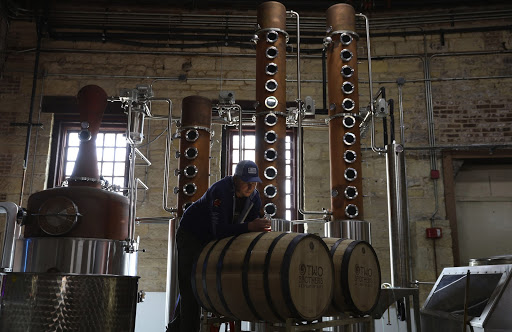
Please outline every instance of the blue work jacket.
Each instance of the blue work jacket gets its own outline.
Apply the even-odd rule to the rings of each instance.
[[[233,217],[235,208],[235,190],[234,181],[232,176],[227,176],[212,185],[203,196],[186,209],[181,219],[179,227],[194,235],[204,243],[217,239],[248,232],[248,222],[260,217],[261,200],[257,190],[254,191],[248,199],[246,199],[245,204],[239,216],[238,220],[233,221]]]

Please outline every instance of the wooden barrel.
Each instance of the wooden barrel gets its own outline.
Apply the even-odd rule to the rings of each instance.
[[[377,256],[373,248],[368,242],[356,240],[335,238],[323,238],[328,247],[329,247],[334,266],[334,292],[332,304],[327,313],[334,316],[336,313],[347,312],[355,314],[366,314],[372,311],[378,302],[381,286],[381,277],[380,268]]]
[[[252,232],[211,242],[204,248],[195,264],[192,275],[192,285],[198,301],[205,309],[222,316],[232,317],[239,320],[254,321],[282,322],[289,318],[304,320],[313,320],[319,318],[329,308],[332,299],[334,271],[328,248],[321,238],[312,234],[272,232]]]

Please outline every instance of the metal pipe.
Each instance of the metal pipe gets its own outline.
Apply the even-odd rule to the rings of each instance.
[[[292,10],[288,11],[291,15],[296,17],[297,41],[297,64],[296,62],[297,70],[297,98],[299,105],[299,117],[302,111],[301,106],[301,78],[300,67],[301,69],[300,62],[300,17],[298,13]]]
[[[128,184],[129,192],[128,199],[129,197],[128,220],[128,239],[131,247],[133,245],[134,233],[135,221],[136,211],[137,183],[134,176],[135,168],[136,155],[135,151],[136,149],[134,144],[130,144],[130,150],[131,148],[130,156],[129,171],[129,175]],[[127,136],[127,140],[129,140],[128,135]]]
[[[321,215],[325,214],[325,211],[305,211],[303,206],[304,204],[303,171],[303,159],[302,155],[304,142],[303,139],[303,134],[302,125],[303,113],[301,95],[301,85],[300,62],[300,17],[298,13],[292,10],[288,12],[297,18],[296,22],[297,36],[297,95],[298,119],[297,125],[298,131],[298,145],[296,153],[297,157],[296,159],[297,179],[296,183],[298,191],[298,212],[304,216],[306,214],[316,214]]]
[[[41,43],[42,38],[41,23],[41,17],[38,17],[36,22],[37,36],[36,52],[34,65],[32,86],[29,112],[27,124],[27,130],[24,157],[22,168],[22,178],[20,190],[19,206],[23,206],[23,199],[25,182],[26,178],[27,166],[29,154],[32,129],[32,125],[33,111],[35,96],[37,84],[39,64]]]
[[[173,213],[177,212],[177,208],[175,207],[172,208],[168,206],[168,194],[169,176],[170,154],[170,150],[172,142],[172,100],[168,99],[169,106],[168,115],[167,129],[166,142],[166,146],[164,156],[164,172],[163,195],[163,209],[168,212]]]
[[[36,177],[34,176],[36,167],[37,151],[39,132],[40,127],[36,127],[36,131],[34,143],[34,153],[32,162],[31,179],[29,189],[29,195],[33,193],[32,192],[34,185],[34,180]],[[38,111],[38,118],[36,123],[40,123],[42,107],[43,98],[44,94],[45,80],[46,75],[43,75],[41,81],[41,91],[39,100]]]
[[[399,142],[403,145],[405,144],[405,128],[404,119],[403,98],[403,84],[405,83],[405,79],[399,79],[397,80],[398,90],[398,100],[399,104],[400,124],[400,138]]]
[[[135,148],[135,153],[147,164],[143,166],[151,166],[152,163],[150,162],[148,158],[147,159],[138,148]]]
[[[394,143],[387,146],[386,160],[387,182],[388,208],[389,237],[390,247],[390,253],[391,285],[394,287],[409,287],[409,282],[410,278],[409,273],[409,225],[407,201],[407,186],[405,168],[405,155],[402,145]]]
[[[245,150],[243,144],[243,124],[242,113],[242,109],[240,105],[236,105],[236,109],[238,109],[239,115],[239,124],[238,122],[239,129],[238,127],[239,135],[239,156],[240,160],[245,160]]]
[[[376,147],[375,140],[375,111],[373,103],[374,98],[373,97],[373,89],[372,74],[371,55],[370,38],[369,25],[369,21],[367,17],[363,14],[355,14],[365,19],[366,35],[366,42],[368,58],[367,62],[368,62],[369,91],[370,107],[370,111],[372,115],[371,118],[371,146],[373,151],[377,153],[382,153],[386,152],[386,147]]]
[[[179,292],[178,293],[177,266],[177,261],[176,236],[176,231],[179,224],[179,219],[172,218],[164,222],[169,225],[168,236],[167,270],[166,279],[166,295],[165,322],[165,326],[168,327],[173,315]]]

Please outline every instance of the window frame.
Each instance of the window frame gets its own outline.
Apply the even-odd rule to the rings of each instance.
[[[59,115],[55,114],[54,123],[53,127],[48,178],[46,184],[46,188],[52,188],[61,186],[64,180],[66,151],[65,150],[67,133],[71,131],[77,131],[81,130],[79,116],[74,114],[72,115]],[[100,132],[105,132],[126,133],[126,118],[121,116],[110,116],[106,115],[101,123]],[[125,168],[124,187],[127,187],[128,183],[129,162],[129,149],[127,145]]]
[[[291,199],[291,206],[286,209],[291,211],[291,220],[298,220],[297,201],[297,186],[295,181],[296,177],[296,163],[295,163],[297,143],[297,128],[286,128],[286,135],[290,137],[290,168],[291,172],[290,179],[291,189],[290,187]],[[223,131],[223,145],[224,149],[223,158],[223,167],[222,172],[224,176],[232,175],[233,155],[233,136],[238,135],[240,130],[232,127],[226,127]],[[255,126],[244,126],[242,135],[255,135],[256,131]],[[240,154],[239,158],[241,158]]]

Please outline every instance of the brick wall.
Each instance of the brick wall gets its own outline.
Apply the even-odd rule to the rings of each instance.
[[[395,100],[395,136],[400,139],[397,78],[404,78],[403,101],[406,146],[427,146],[428,142],[424,72],[424,53],[442,55],[430,59],[436,140],[438,144],[511,143],[512,119],[509,92],[512,88],[512,78],[467,79],[471,77],[512,75],[511,56],[502,50],[512,48],[510,32],[492,32],[491,39],[486,33],[456,34],[446,35],[443,41],[436,35],[393,37],[374,37],[372,43],[374,92],[380,87],[386,87],[387,97]],[[204,56],[197,53],[254,54],[250,51],[226,47],[179,51],[173,55],[156,53],[159,49],[144,49],[120,45],[44,40],[45,49],[60,48],[76,52],[42,52],[40,70],[47,74],[38,80],[36,106],[41,95],[74,95],[86,84],[96,84],[104,88],[108,95],[117,96],[120,88],[133,88],[138,84],[153,84],[155,96],[171,98],[173,102],[173,117],[180,117],[182,98],[197,94],[213,99],[218,97],[220,89],[234,91],[237,99],[255,99],[255,58],[243,56]],[[7,172],[8,176],[0,179],[0,200],[18,201],[21,179],[20,165],[23,159],[26,129],[10,127],[10,122],[24,122],[27,118],[32,86],[33,54],[14,53],[7,58],[4,75],[0,82],[0,155],[10,157],[13,169],[4,171],[2,158],[0,172]],[[423,232],[431,217],[446,229],[442,182],[436,192],[430,176],[430,156],[428,151],[407,151],[408,192],[415,261],[428,263],[415,264],[415,276],[435,281],[431,243],[423,239]],[[372,240],[382,265],[384,282],[389,282],[389,255],[385,163],[385,158],[369,150],[369,133],[363,139],[363,189],[366,219],[372,223]],[[328,132],[324,125],[304,129],[304,182],[306,211],[330,208]],[[165,291],[167,243],[167,225],[145,224],[137,226],[136,232],[141,238],[141,247],[148,251],[140,254],[139,273],[141,277],[141,288],[147,291]],[[165,139],[161,138],[142,151],[154,163],[148,168],[137,168],[137,175],[151,187],[144,194],[140,193],[137,210],[140,217],[169,216],[162,208],[162,180],[164,160]],[[32,192],[44,189],[47,170],[52,121],[51,115],[42,114],[40,120],[45,126],[34,133],[31,143],[27,183],[32,183]],[[322,104],[321,61],[320,57],[309,57],[302,60],[302,94],[312,96],[319,108]],[[35,47],[34,28],[30,22],[13,22],[8,36],[9,46],[18,49],[29,49]],[[220,178],[222,128],[216,124],[212,140],[211,183]],[[369,101],[367,63],[363,58],[358,68],[361,82],[359,88],[361,106]],[[166,121],[151,121],[144,130],[150,140],[165,130]],[[451,265],[450,243],[444,241],[439,267]],[[177,203],[172,191],[175,181],[172,173],[178,161],[171,157],[169,203],[172,207]],[[290,57],[287,61],[287,78],[292,81],[296,76],[294,59]],[[296,84],[290,80],[287,85],[287,99],[294,100],[296,96]],[[154,103],[154,114],[167,115],[167,105]],[[456,52],[493,51],[496,54],[459,56]],[[380,121],[376,131],[377,145],[382,146],[382,131]],[[361,60],[365,55],[365,41],[361,38],[359,50]],[[309,231],[322,233],[322,225],[312,224]],[[179,141],[173,140],[170,156],[179,148]],[[436,213],[435,195],[439,198],[439,208]],[[39,120],[37,105],[34,115]],[[80,52],[84,48],[95,52]]]
[[[512,99],[503,99],[501,100],[474,100],[469,102],[463,101],[450,101],[439,102],[434,105],[434,114],[437,120],[436,127],[438,130],[438,143],[480,143],[484,142],[493,143],[510,143],[512,135],[512,112],[511,105]]]

